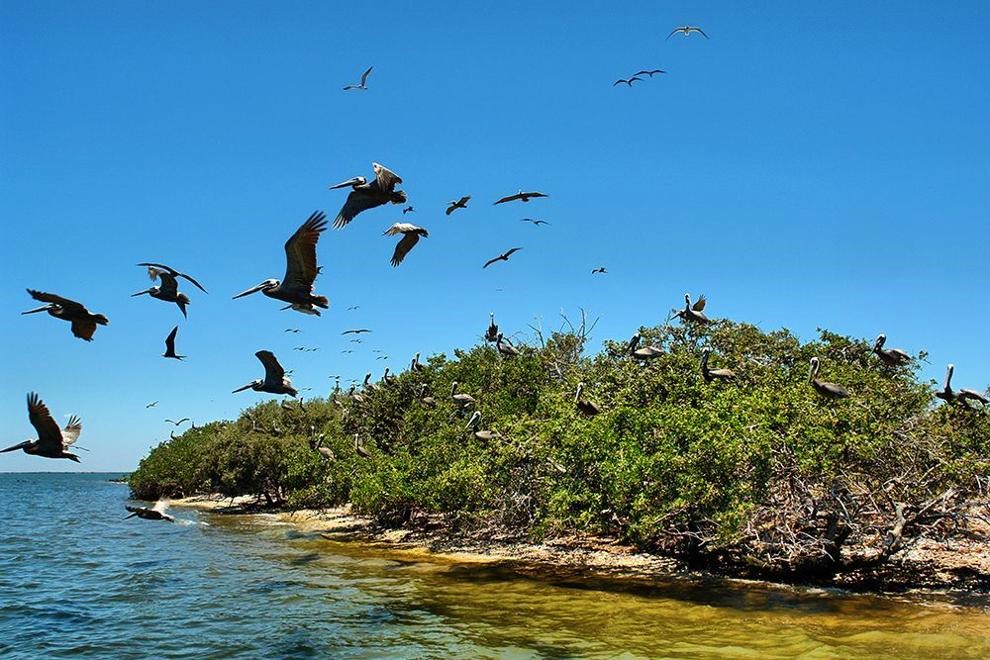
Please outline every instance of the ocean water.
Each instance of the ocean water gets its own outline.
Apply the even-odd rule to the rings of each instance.
[[[507,568],[418,560],[354,543],[339,543],[300,533],[265,516],[225,516],[173,508],[180,524],[123,519],[129,490],[103,474],[0,474],[0,658],[71,656],[127,658],[151,657],[278,658],[311,657],[521,657],[807,657],[990,657],[990,614],[984,609],[800,590],[679,583],[628,588],[571,578],[526,576]]]

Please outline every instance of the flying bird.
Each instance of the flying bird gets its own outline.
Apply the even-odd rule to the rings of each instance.
[[[483,269],[499,261],[508,261],[509,257],[516,252],[522,249],[521,247],[514,247],[498,256],[489,260],[484,264]]]
[[[289,333],[300,333],[301,331],[300,329],[294,328],[288,328],[284,330],[284,332]]]
[[[528,222],[536,226],[543,225],[549,225],[550,223],[544,220],[538,219],[524,218],[519,221]]]
[[[411,205],[402,209],[402,214],[405,214],[411,212],[415,212],[415,210]]]
[[[369,183],[365,177],[358,176],[343,182],[330,186],[330,190],[348,187],[352,188],[343,206],[336,217],[333,225],[335,229],[341,229],[351,222],[356,216],[362,212],[390,202],[394,204],[403,204],[407,201],[405,192],[395,190],[396,185],[402,183],[402,178],[378,163],[372,163],[375,179]]]
[[[530,199],[544,197],[548,197],[548,195],[541,192],[524,192],[520,190],[515,194],[501,198],[494,203],[495,205],[518,200],[525,203],[530,201]]]
[[[136,265],[146,267],[150,279],[160,281],[160,285],[132,294],[133,297],[147,294],[156,299],[166,302],[176,303],[185,318],[187,317],[186,306],[191,303],[189,297],[184,293],[178,292],[178,278],[182,278],[187,280],[205,293],[205,288],[196,280],[190,276],[163,264],[143,262]]]
[[[634,82],[643,80],[637,76],[633,76],[628,79],[619,79],[614,82],[612,86],[616,86],[620,84],[625,84],[630,88]]]
[[[402,234],[403,238],[397,243],[391,261],[391,266],[396,267],[402,262],[405,257],[419,241],[420,237],[428,237],[429,234],[427,230],[409,223],[395,223],[387,230],[382,234],[391,236]]]
[[[234,300],[260,291],[266,296],[289,304],[285,309],[292,309],[303,313],[320,316],[320,311],[315,308],[329,309],[329,301],[327,297],[314,294],[313,285],[321,269],[317,264],[316,248],[321,233],[325,230],[327,221],[324,211],[316,211],[304,222],[284,244],[286,259],[286,270],[283,281],[268,279],[253,287],[234,296]]]
[[[175,522],[175,518],[166,513],[168,505],[167,501],[163,500],[158,502],[151,508],[125,505],[125,509],[131,513],[123,519],[126,520],[135,517],[146,520],[157,520],[171,522]]]
[[[49,293],[26,289],[33,299],[47,304],[40,307],[23,312],[22,315],[31,314],[41,312],[47,312],[50,316],[70,322],[72,334],[76,337],[91,342],[97,325],[108,325],[109,319],[101,314],[93,314],[80,303]]]
[[[354,305],[356,306],[351,306],[347,308],[347,311],[353,311],[358,309],[361,307],[358,305]]]
[[[166,418],[164,421],[172,424],[177,427],[190,420],[188,417],[184,417],[178,420],[174,420]]]
[[[592,269],[591,274],[607,274],[607,269],[604,267],[597,267],[597,268]]]
[[[685,26],[676,28],[667,36],[667,40],[668,39],[675,34],[680,33],[684,35],[684,36],[688,36],[693,33],[697,33],[701,34],[704,38],[709,39],[708,35],[699,27],[695,26]]]
[[[467,209],[467,203],[471,198],[470,194],[466,196],[461,196],[458,200],[450,201],[446,209],[445,214],[449,216],[457,209]]]
[[[235,393],[249,389],[259,392],[265,392],[273,394],[286,394],[295,398],[298,393],[287,376],[285,371],[271,351],[262,350],[255,353],[256,357],[260,360],[265,369],[265,379],[257,379],[233,391]]]
[[[165,340],[166,350],[162,357],[181,360],[187,356],[175,354],[175,341],[178,329],[178,326],[175,326]]]
[[[363,327],[358,329],[352,329],[346,330],[341,333],[342,335],[355,334],[369,333],[372,331]]]
[[[151,402],[146,405],[146,409],[148,409],[156,406],[159,402],[158,400]]]
[[[367,90],[367,80],[369,76],[373,69],[373,66],[367,69],[361,76],[360,84],[348,84],[343,88],[345,91],[350,90]]]
[[[32,392],[27,395],[27,404],[30,422],[36,431],[38,438],[34,440],[28,440],[0,451],[2,453],[21,450],[26,454],[55,459],[65,459],[80,462],[79,457],[68,451],[77,440],[82,430],[81,420],[75,414],[70,417],[64,428],[60,429],[46,406],[40,399],[37,394]]]
[[[658,69],[653,70],[641,70],[635,73],[634,76],[647,75],[652,78],[656,74],[665,74],[668,72]]]

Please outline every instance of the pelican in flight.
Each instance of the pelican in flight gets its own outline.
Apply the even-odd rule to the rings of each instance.
[[[123,519],[126,520],[135,517],[146,520],[158,520],[170,522],[175,522],[175,518],[167,513],[168,503],[166,500],[161,500],[152,507],[138,507],[125,505],[125,509],[131,513]]]
[[[402,262],[405,257],[419,241],[420,237],[428,237],[430,233],[425,229],[409,223],[395,223],[389,229],[385,231],[383,235],[395,236],[402,233],[403,238],[397,243],[391,260],[391,266],[396,267]]]
[[[23,312],[22,315],[31,314],[41,312],[47,312],[50,316],[70,322],[72,334],[76,337],[91,342],[97,325],[108,325],[109,319],[101,314],[93,314],[81,304],[72,300],[50,293],[26,289],[33,299],[47,304],[40,307]]]
[[[165,340],[166,350],[162,357],[181,360],[187,356],[175,354],[175,341],[178,329],[178,326],[175,326]]]
[[[349,84],[342,88],[346,91],[351,90],[367,90],[367,80],[369,76],[373,69],[374,66],[370,67],[361,75],[360,84]]]
[[[318,211],[311,214],[308,218],[285,243],[284,248],[286,255],[286,271],[283,281],[268,279],[253,287],[234,296],[234,300],[260,291],[266,296],[289,304],[285,309],[292,309],[303,313],[320,316],[320,311],[315,308],[329,309],[328,297],[317,295],[313,292],[313,284],[321,269],[317,264],[316,248],[321,233],[326,229],[326,217],[324,212]]]
[[[547,197],[549,196],[545,193],[533,191],[527,192],[520,190],[515,194],[501,198],[494,203],[495,205],[518,200],[525,203],[534,198]]]
[[[884,348],[886,340],[886,335],[881,333],[876,339],[872,350],[887,366],[898,366],[906,364],[911,361],[911,357],[906,351],[897,348],[891,349]]]
[[[467,209],[467,203],[471,198],[470,194],[466,196],[461,196],[458,200],[450,201],[446,209],[445,214],[449,216],[457,209]]]
[[[594,416],[600,413],[600,409],[598,405],[584,398],[583,393],[585,385],[582,381],[581,383],[579,383],[575,394],[574,403],[578,410],[584,415],[588,417]]]
[[[680,33],[684,35],[684,36],[688,36],[693,33],[697,33],[708,39],[708,35],[700,27],[694,26],[682,26],[674,29],[667,37],[668,39],[675,34]]]
[[[509,257],[516,252],[522,249],[521,247],[514,247],[496,257],[489,260],[483,265],[483,269],[499,261],[508,261]]]
[[[817,357],[813,357],[810,362],[810,366],[808,381],[815,391],[822,396],[829,399],[838,399],[849,398],[851,395],[845,387],[834,383],[818,380],[817,377],[820,367],[820,362]]]
[[[55,459],[68,459],[80,463],[79,457],[68,451],[77,440],[82,430],[81,420],[75,415],[70,417],[64,428],[60,429],[46,406],[40,399],[37,394],[32,392],[27,395],[27,404],[30,422],[39,436],[36,440],[28,440],[2,450],[0,453],[22,450],[26,454]]]
[[[708,347],[703,350],[700,365],[703,377],[706,383],[710,383],[715,380],[730,382],[735,380],[736,376],[735,372],[728,368],[710,369],[708,365],[709,358],[711,351]]]
[[[291,380],[285,375],[285,371],[271,351],[262,350],[255,353],[256,357],[260,360],[266,370],[264,379],[255,380],[233,391],[235,393],[250,389],[259,392],[265,392],[278,395],[286,394],[295,398],[298,393],[292,384]]]
[[[969,389],[953,390],[951,386],[951,381],[954,371],[954,364],[949,364],[947,368],[943,389],[935,393],[936,397],[941,399],[949,403],[958,402],[976,401],[985,405],[990,404],[990,401],[982,394],[975,390]]]
[[[628,79],[619,79],[614,82],[612,86],[616,86],[620,84],[625,84],[630,88],[634,82],[643,80],[637,76],[633,76]]]
[[[712,322],[703,312],[707,302],[704,295],[699,296],[698,300],[692,305],[689,293],[685,293],[684,297],[685,301],[685,305],[684,309],[677,312],[675,316],[683,320],[701,324],[706,324]]]
[[[205,288],[193,278],[188,275],[175,270],[166,265],[147,262],[142,262],[137,265],[147,267],[149,278],[153,280],[160,279],[160,285],[132,294],[133,297],[147,294],[156,299],[174,303],[179,307],[184,317],[187,317],[186,307],[190,302],[189,296],[178,291],[178,278],[180,277],[187,280],[205,293]]]
[[[627,350],[628,354],[634,359],[642,361],[647,361],[661,357],[664,353],[660,348],[653,346],[639,347],[641,340],[641,335],[635,334],[628,343]]]
[[[378,163],[372,163],[375,179],[369,183],[365,177],[358,176],[343,182],[330,186],[330,189],[352,188],[343,206],[336,217],[333,225],[335,229],[341,229],[351,222],[359,213],[390,202],[394,204],[404,204],[407,200],[405,192],[395,190],[396,185],[402,183],[402,178]]]

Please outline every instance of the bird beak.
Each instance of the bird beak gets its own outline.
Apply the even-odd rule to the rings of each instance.
[[[42,312],[46,311],[50,308],[46,305],[47,306],[42,306],[34,309],[22,312],[21,314],[24,315]]]
[[[237,393],[248,389],[252,387],[253,383],[254,382],[246,384],[246,385],[232,391],[232,393]]]
[[[7,448],[0,451],[0,453],[4,453],[18,450],[26,447],[31,444],[31,441],[25,441],[18,444]]]
[[[334,185],[329,186],[329,189],[338,189],[353,186],[362,182],[361,177],[355,177],[350,179]]]
[[[254,293],[264,288],[264,284],[259,284],[232,297],[234,299],[240,298]]]
[[[150,289],[131,294],[131,297],[134,297],[142,295],[149,294],[150,293]]]

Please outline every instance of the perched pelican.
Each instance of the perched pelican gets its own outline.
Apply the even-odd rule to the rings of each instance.
[[[520,353],[518,349],[511,345],[511,343],[504,339],[502,333],[498,333],[496,340],[496,348],[500,354],[509,357],[518,356]]]
[[[160,285],[132,294],[133,297],[147,294],[156,299],[174,303],[178,306],[184,317],[187,317],[186,306],[191,303],[189,297],[185,294],[178,291],[178,278],[180,277],[187,280],[205,293],[205,288],[192,277],[163,264],[143,262],[136,265],[146,267],[150,280],[160,279]]]
[[[685,305],[684,309],[677,312],[675,316],[685,321],[702,324],[706,324],[711,322],[709,318],[703,313],[707,301],[704,295],[699,296],[699,299],[692,305],[689,293],[685,293],[684,297],[685,301]]]
[[[982,394],[972,389],[963,389],[956,391],[951,388],[951,381],[954,371],[954,364],[949,364],[947,368],[945,380],[942,390],[935,393],[936,397],[941,399],[948,403],[974,401],[976,401],[984,405],[990,404],[990,401]]]
[[[360,84],[349,84],[342,88],[346,91],[351,90],[359,90],[363,91],[368,89],[366,84],[369,76],[373,69],[374,66],[370,67],[361,75]]]
[[[467,209],[467,203],[471,198],[470,194],[466,196],[463,196],[456,200],[449,202],[445,212],[446,215],[451,215],[455,210],[460,209]]]
[[[709,369],[708,365],[709,357],[711,350],[708,348],[704,348],[701,359],[701,369],[703,377],[706,383],[710,383],[714,380],[718,380],[730,382],[736,380],[736,375],[732,370],[727,368]]]
[[[481,413],[479,411],[475,411],[469,420],[464,430],[472,433],[477,439],[484,440],[490,440],[499,437],[499,433],[489,430],[479,430],[479,428],[482,417]]]
[[[708,35],[699,27],[695,26],[684,26],[682,27],[677,27],[668,35],[667,39],[668,39],[675,34],[680,33],[688,37],[691,33],[697,33],[701,34],[704,38],[709,39]]]
[[[516,252],[522,249],[521,247],[514,247],[498,256],[489,260],[484,264],[483,269],[499,261],[508,261],[509,257]]]
[[[816,392],[825,398],[836,399],[848,398],[852,395],[842,386],[837,384],[818,380],[817,377],[820,367],[820,362],[817,357],[813,357],[810,362],[811,366],[809,372],[809,382]]]
[[[331,448],[322,445],[326,434],[315,435],[315,426],[311,426],[311,432],[312,434],[309,440],[309,444],[311,448],[321,454],[327,461],[334,461],[336,457]]]
[[[575,395],[574,401],[575,405],[581,413],[588,417],[594,416],[600,413],[600,409],[599,406],[583,397],[583,393],[585,385],[582,381],[578,386]]]
[[[425,371],[426,367],[420,363],[420,354],[418,351],[413,358],[410,365],[410,371],[419,372]]]
[[[123,519],[126,520],[135,517],[146,520],[158,520],[170,522],[175,522],[174,517],[166,513],[168,505],[167,501],[163,500],[156,503],[153,508],[143,507],[136,507],[125,504],[125,509],[131,513]]]
[[[633,76],[628,79],[619,79],[614,82],[612,86],[616,86],[620,84],[625,84],[630,88],[634,82],[643,80],[637,76]]]
[[[72,300],[50,293],[27,289],[27,291],[35,300],[47,303],[43,306],[23,312],[22,315],[31,314],[41,312],[47,312],[50,316],[70,322],[72,334],[76,337],[91,342],[97,325],[108,325],[109,321],[107,317],[101,314],[93,314],[81,304]]]
[[[495,322],[494,317],[494,313],[490,313],[490,323],[487,329],[484,337],[486,341],[491,342],[495,342],[500,334],[498,325]]]
[[[652,78],[656,74],[665,74],[668,72],[658,69],[653,70],[641,70],[635,73],[634,76],[647,75]]]
[[[887,366],[898,366],[906,364],[911,361],[911,357],[906,351],[897,348],[891,349],[885,349],[886,335],[881,333],[876,339],[872,350]]]
[[[591,274],[607,274],[607,269],[604,267],[597,267],[597,268],[592,269]]]
[[[420,237],[428,237],[430,233],[425,229],[409,223],[395,223],[387,230],[382,234],[391,236],[402,234],[403,238],[397,243],[391,261],[391,265],[395,267],[399,265],[405,257],[419,241]]]
[[[79,457],[67,451],[77,441],[82,429],[81,421],[75,414],[70,417],[64,428],[60,429],[50,413],[46,405],[42,402],[37,394],[32,392],[27,395],[27,404],[30,422],[38,435],[38,439],[25,441],[0,451],[2,453],[21,450],[26,454],[55,459],[62,458],[80,462]]]
[[[436,406],[435,398],[429,394],[429,386],[425,383],[423,383],[420,388],[418,399],[421,404],[427,407],[432,408]]]
[[[363,458],[370,458],[371,454],[367,450],[364,444],[364,441],[358,433],[354,433],[354,447],[355,453],[359,456]]]
[[[184,417],[178,420],[174,420],[166,418],[164,421],[172,424],[177,427],[191,419],[187,417]]]
[[[532,224],[536,226],[543,225],[550,225],[550,222],[540,219],[524,218],[519,221],[523,222],[527,222]]]
[[[282,282],[276,279],[267,279],[256,286],[235,295],[234,300],[260,291],[267,297],[289,303],[284,309],[292,309],[300,312],[319,316],[320,312],[315,308],[329,309],[329,301],[327,297],[314,294],[313,289],[314,282],[321,269],[317,265],[316,245],[326,226],[325,212],[317,211],[312,214],[287,241],[284,246],[286,257],[286,271]]]
[[[405,204],[407,195],[402,191],[395,191],[395,185],[402,183],[402,179],[397,175],[378,163],[372,163],[375,179],[369,183],[365,177],[359,176],[329,187],[335,189],[348,187],[352,188],[343,206],[334,221],[334,229],[341,229],[353,220],[359,213],[390,202],[394,204]]]
[[[452,382],[450,394],[452,400],[459,409],[464,410],[474,405],[477,401],[471,395],[464,393],[457,393],[458,381]]]
[[[501,198],[494,203],[496,205],[517,200],[527,203],[533,198],[548,197],[545,193],[533,191],[529,192],[524,192],[520,190],[515,194]]]
[[[162,357],[181,360],[187,356],[175,354],[175,341],[178,329],[178,326],[175,326],[165,340],[166,350]]]
[[[264,379],[255,380],[233,391],[235,393],[250,389],[259,392],[265,392],[278,395],[286,394],[295,398],[298,393],[292,384],[291,380],[285,375],[285,371],[271,351],[261,350],[255,353],[265,368],[265,375]]]
[[[647,361],[661,357],[664,353],[661,349],[655,346],[648,346],[640,348],[639,344],[641,340],[641,335],[635,334],[628,343],[627,350],[628,354],[634,359],[643,361]]]

